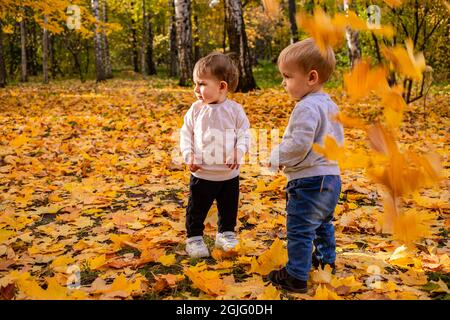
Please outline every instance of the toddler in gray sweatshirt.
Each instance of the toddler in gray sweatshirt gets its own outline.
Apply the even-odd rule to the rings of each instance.
[[[307,292],[307,281],[311,266],[318,267],[328,265],[335,270],[336,248],[333,221],[333,214],[339,198],[341,187],[340,171],[337,163],[313,151],[314,142],[322,145],[327,134],[335,139],[338,144],[343,144],[343,129],[341,124],[333,119],[338,112],[338,107],[322,89],[324,84],[329,78],[335,68],[335,57],[332,49],[321,50],[316,45],[313,39],[309,38],[291,45],[282,51],[278,60],[278,67],[283,76],[283,85],[288,93],[297,103],[291,115],[280,145],[271,152],[270,167],[283,167],[288,180],[286,188],[287,238],[288,261],[285,267],[270,272],[267,279],[274,284],[292,292],[303,293]]]

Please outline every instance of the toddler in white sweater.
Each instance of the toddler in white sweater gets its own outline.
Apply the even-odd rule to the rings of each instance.
[[[227,98],[228,92],[232,92],[236,89],[238,82],[238,70],[229,56],[221,53],[212,53],[198,61],[194,67],[193,78],[195,85],[194,91],[198,99],[190,108],[185,116],[180,136],[180,147],[183,157],[191,172],[189,200],[187,208],[186,223],[187,234],[186,251],[192,257],[209,257],[209,251],[203,239],[204,223],[208,212],[214,200],[216,200],[219,214],[218,219],[218,233],[216,237],[215,246],[226,251],[234,249],[238,243],[235,231],[239,198],[239,169],[243,157],[248,150],[250,141],[249,122],[241,105]]]

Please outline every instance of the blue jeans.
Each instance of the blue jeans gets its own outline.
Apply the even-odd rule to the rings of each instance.
[[[316,176],[292,180],[287,184],[286,191],[287,203],[286,207],[287,213],[287,240],[288,262],[286,266],[287,272],[292,276],[300,280],[307,281],[312,262],[313,244],[314,244],[316,257],[325,264],[335,262],[336,255],[335,250],[336,246],[335,242],[334,227],[332,223],[333,214],[338,201],[341,189],[341,180],[339,175],[327,175],[325,176]]]

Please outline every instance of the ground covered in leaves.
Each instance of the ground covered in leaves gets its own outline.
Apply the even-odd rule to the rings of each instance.
[[[217,209],[212,208],[206,222],[205,238],[213,257],[206,259],[189,259],[184,250],[185,229],[184,225],[188,191],[189,171],[180,163],[176,140],[183,116],[194,99],[192,89],[183,89],[158,80],[142,81],[113,80],[103,84],[65,81],[44,86],[33,84],[0,90],[0,281],[0,299],[449,299],[450,265],[448,191],[448,87],[433,88],[426,100],[420,100],[406,108],[399,138],[400,148],[420,152],[433,151],[441,156],[444,180],[403,200],[403,207],[416,211],[422,218],[415,221],[429,232],[425,238],[406,244],[379,229],[383,209],[381,188],[367,177],[364,169],[344,169],[342,194],[335,215],[337,250],[337,272],[333,276],[328,269],[312,271],[308,294],[292,294],[264,282],[263,275],[286,262],[285,197],[284,189],[286,181],[282,174],[269,175],[256,164],[245,164],[241,171],[241,200],[238,225],[240,244],[238,251],[229,256],[212,248],[217,224]],[[282,134],[293,106],[284,91],[271,89],[247,94],[233,94],[232,98],[243,104],[254,129],[279,129]],[[351,104],[341,89],[333,89],[330,93],[345,114],[359,117],[367,122],[376,121],[382,115],[377,98],[370,96],[357,104]],[[346,128],[346,148],[369,154],[367,139],[362,130]]]

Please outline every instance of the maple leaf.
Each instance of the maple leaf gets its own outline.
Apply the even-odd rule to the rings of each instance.
[[[368,135],[373,149],[385,156],[385,160],[377,164],[373,163],[368,169],[368,174],[372,177],[375,182],[385,185],[390,191],[393,198],[409,194],[430,183],[436,183],[440,180],[441,172],[441,168],[438,156],[433,154],[418,155],[413,152],[401,153],[393,136],[392,132],[380,125],[381,124],[377,124],[368,128]]]
[[[406,247],[408,246],[403,245],[397,248],[396,248],[392,254],[389,258],[389,262],[392,264],[402,267],[407,267],[408,269],[409,265],[414,265],[416,264],[416,260],[412,255],[414,254],[411,248]]]
[[[267,286],[262,294],[258,296],[258,299],[263,300],[280,300],[280,293],[277,289],[276,287],[275,287],[271,284],[268,285],[270,286]]]
[[[424,272],[418,272],[412,269],[409,270],[399,275],[399,276],[403,283],[407,285],[418,286],[424,285],[428,282],[427,277]]]
[[[321,7],[318,6],[314,8],[314,13],[312,17],[308,16],[305,12],[301,11],[297,14],[296,19],[299,26],[303,29],[314,39],[322,54],[326,56],[330,47],[335,47],[341,44],[344,38],[345,28],[341,26],[337,26],[332,23],[332,19],[325,13]]]
[[[384,107],[384,113],[388,126],[392,128],[398,127],[402,121],[403,112],[406,107],[406,103],[401,95],[404,88],[400,87],[396,87],[385,91],[382,95],[382,104]]]
[[[170,288],[174,288],[177,286],[177,282],[183,281],[182,280],[186,277],[183,275],[179,275],[168,274],[164,275],[161,275],[155,276],[155,282],[152,288],[154,291],[159,292],[163,290],[168,287]]]
[[[314,297],[315,300],[342,300],[342,298],[337,295],[336,292],[330,290],[324,285],[319,285],[316,290]]]
[[[402,5],[403,4],[403,0],[383,0],[385,3],[392,7],[397,7]]]
[[[315,283],[330,283],[332,279],[332,273],[331,275],[332,270],[330,266],[328,265],[326,265],[323,269],[321,268],[317,270],[314,270],[311,275],[311,281]]]
[[[393,64],[395,69],[400,73],[406,76],[414,79],[420,81],[422,78],[422,74],[426,68],[426,64],[425,59],[423,53],[414,54],[413,49],[413,43],[411,39],[405,40],[406,50],[402,47],[397,45],[396,47],[392,48],[388,48],[386,47],[382,48],[382,52],[385,57]]]
[[[422,238],[431,236],[431,231],[430,229],[431,221],[429,221],[429,217],[413,208],[402,213],[394,217],[393,225],[394,239],[401,241],[404,243],[409,243],[413,242]]]
[[[217,271],[212,271],[204,270],[204,265],[200,264],[195,266],[187,268],[184,271],[185,275],[189,277],[195,287],[199,289],[208,294],[215,296],[225,293],[225,286],[222,279],[221,280],[220,275]]]
[[[0,229],[0,243],[2,243],[6,241],[14,235],[15,235],[15,232],[10,230],[2,229]]]
[[[373,90],[378,92],[378,93],[387,91],[389,87],[386,77],[386,70],[382,67],[371,68],[369,59],[368,59],[358,61],[350,72],[345,73],[343,77],[345,89],[352,101],[355,101],[367,96],[367,93]]]
[[[334,287],[337,294],[341,295],[345,295],[359,291],[363,286],[363,283],[360,282],[356,280],[354,276],[348,276],[350,277],[342,278],[338,278],[334,277],[331,281],[330,284]]]
[[[339,146],[333,136],[327,134],[324,140],[324,147],[317,143],[314,143],[312,149],[317,153],[322,154],[328,159],[334,161],[342,162],[345,160],[344,155],[344,148],[343,146]]]
[[[344,127],[346,127],[365,130],[366,126],[362,120],[355,118],[349,116],[341,112],[340,112],[334,116],[333,119],[340,122]]]
[[[165,266],[170,266],[176,263],[176,258],[175,254],[169,254],[171,255],[166,255],[159,257],[158,262]]]
[[[265,10],[270,17],[276,17],[279,15],[280,11],[280,4],[279,0],[262,0],[263,5]]]
[[[287,251],[284,247],[283,242],[277,238],[272,244],[271,247],[257,258],[253,257],[251,262],[251,266],[250,273],[257,273],[263,275],[267,275],[269,272],[286,264],[287,260]]]
[[[99,269],[104,266],[107,262],[106,260],[106,256],[104,254],[96,257],[94,257],[88,260],[88,262],[87,262],[90,268],[90,269],[95,270]]]

